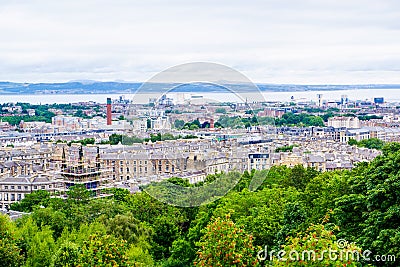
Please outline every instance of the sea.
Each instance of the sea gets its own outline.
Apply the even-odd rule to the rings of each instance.
[[[239,103],[257,101],[296,101],[300,102],[304,101],[317,101],[319,94],[325,100],[339,100],[344,96],[350,100],[372,100],[377,97],[383,97],[386,102],[391,102],[400,103],[400,88],[396,89],[361,89],[339,90],[307,91],[287,91],[283,92],[269,91],[240,93],[224,92],[202,92],[168,93],[165,95],[176,103],[187,103],[193,100],[193,104],[200,99],[207,100],[207,102],[226,102]],[[18,102],[36,104],[51,104],[55,103],[60,104],[86,102],[92,101],[98,103],[106,103],[106,98],[133,100],[133,103],[142,104],[149,103],[149,99],[157,99],[161,97],[162,93],[143,93],[129,94],[124,93],[118,94],[14,94],[0,94],[0,103],[16,103]]]

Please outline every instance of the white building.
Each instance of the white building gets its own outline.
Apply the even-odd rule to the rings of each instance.
[[[169,130],[173,127],[171,127],[170,119],[167,117],[159,117],[155,118],[152,118],[151,121],[151,128],[155,130]]]
[[[358,118],[356,117],[333,117],[328,119],[328,126],[330,126],[336,128],[341,128],[346,127],[344,128],[356,129],[360,128],[360,122]]]
[[[370,135],[370,131],[367,129],[363,128],[361,129],[350,129],[343,131],[340,132],[340,140],[342,143],[346,143],[351,139],[355,139],[356,141],[360,141],[365,139],[369,139],[371,137]]]
[[[142,132],[146,132],[147,128],[147,118],[142,118],[140,119],[136,119],[132,121],[132,123],[134,130]]]
[[[50,175],[44,174],[35,174],[33,175],[25,175],[11,176],[4,178],[0,179],[0,209],[8,209],[11,204],[16,202],[22,200],[26,195],[38,190],[44,190],[49,192],[54,193],[57,187],[57,183]]]

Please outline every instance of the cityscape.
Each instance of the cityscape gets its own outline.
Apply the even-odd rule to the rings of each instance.
[[[291,1],[209,2],[171,0],[169,4],[158,1],[76,1],[57,3],[45,0],[41,3],[0,3],[0,33],[0,129],[0,267],[33,266],[57,267],[124,266],[146,267],[231,266],[399,266],[400,248],[400,95],[398,20],[400,5],[392,0],[341,3],[309,1],[298,3]]]

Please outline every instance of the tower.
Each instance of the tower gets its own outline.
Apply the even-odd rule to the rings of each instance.
[[[112,125],[112,119],[111,104],[111,98],[107,98],[107,125]]]
[[[346,95],[342,95],[341,98],[341,103],[342,107],[347,107],[348,103],[348,96]]]
[[[322,107],[322,94],[317,94],[318,102],[318,106],[321,107]]]

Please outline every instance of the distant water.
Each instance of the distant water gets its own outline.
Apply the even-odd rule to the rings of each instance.
[[[317,100],[317,94],[322,94],[323,100],[340,100],[342,95],[347,95],[350,100],[373,100],[374,97],[384,97],[386,102],[400,102],[400,88],[398,89],[363,89],[343,90],[321,91],[307,91],[285,92],[270,92],[262,91],[262,97],[257,93],[243,93],[238,96],[231,93],[206,93],[202,92],[184,93],[171,93],[167,96],[181,102],[194,95],[213,100],[216,102],[237,102],[252,101],[290,101],[292,97],[296,100],[300,101]],[[105,103],[107,98],[117,99],[122,95],[127,99],[133,99],[135,103],[148,103],[149,98],[158,98],[162,95],[155,93],[141,93],[136,95],[132,94],[48,94],[24,95],[26,94],[12,95],[0,95],[0,103],[17,102],[25,102],[35,104],[72,103],[93,101],[99,103]]]

